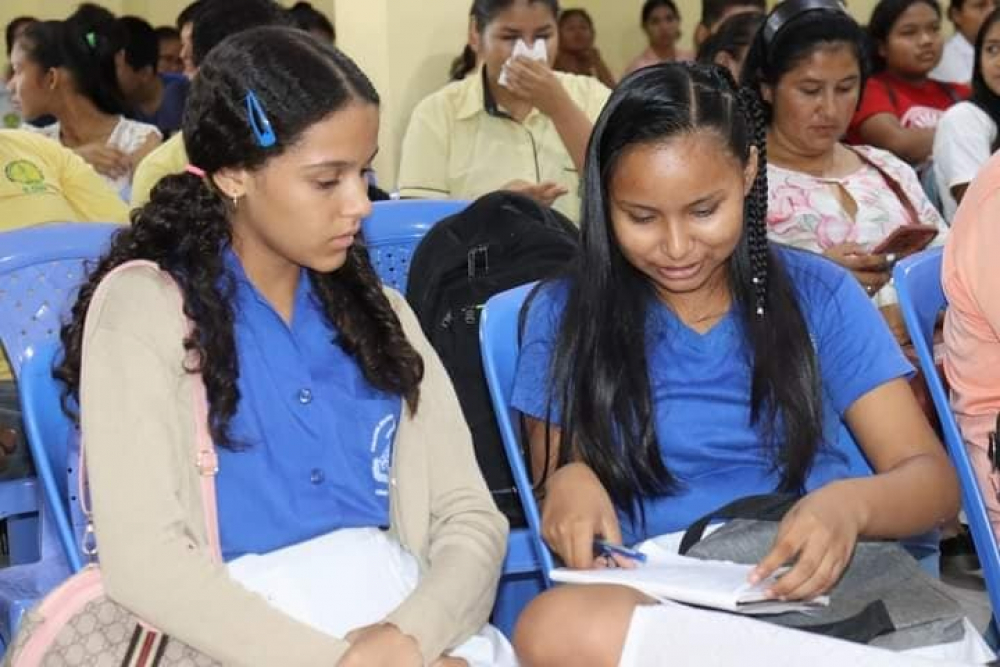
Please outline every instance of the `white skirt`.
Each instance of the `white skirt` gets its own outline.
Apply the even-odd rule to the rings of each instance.
[[[419,568],[416,559],[384,531],[374,528],[355,528],[341,530],[263,555],[249,554],[227,563],[230,576],[248,589],[262,595],[273,606],[297,620],[331,636],[342,638],[354,629],[383,621],[415,588],[419,578]],[[516,667],[517,663],[512,647],[504,635],[488,623],[479,632],[451,651],[447,655],[466,660],[471,667]]]

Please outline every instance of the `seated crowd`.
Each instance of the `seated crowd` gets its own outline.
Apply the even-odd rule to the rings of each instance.
[[[922,575],[912,586],[937,591],[940,534],[959,527],[961,487],[938,431],[919,399],[892,270],[903,257],[943,246],[942,281],[949,305],[938,326],[951,398],[994,529],[1000,532],[1000,271],[994,255],[1000,244],[1000,13],[990,0],[953,0],[946,12],[956,32],[945,44],[939,0],[879,0],[863,26],[839,0],[785,0],[768,11],[760,0],[703,0],[688,52],[675,0],[645,0],[635,26],[644,36],[621,69],[597,45],[604,34],[591,12],[552,0],[472,0],[465,49],[446,84],[420,101],[408,116],[395,183],[380,182],[372,168],[379,149],[380,95],[360,65],[335,47],[335,26],[306,1],[285,9],[273,0],[195,0],[167,27],[85,2],[62,21],[17,17],[6,30],[9,65],[0,139],[0,249],[6,231],[53,222],[120,222],[109,248],[92,264],[63,321],[54,372],[82,443],[104,595],[198,664],[392,666],[729,664],[740,652],[663,657],[686,612],[635,588],[611,583],[558,585],[533,596],[510,629],[492,615],[512,526],[487,487],[460,383],[413,301],[380,283],[361,229],[380,198],[474,201],[497,192],[538,209],[572,239],[577,256],[556,275],[541,275],[522,306],[508,418],[519,423],[545,544],[561,565],[574,570],[632,570],[648,550],[677,543],[690,525],[737,500],[784,494],[788,501],[746,577],[768,602],[809,602],[836,594],[862,544],[899,542]],[[989,661],[997,642],[960,617],[954,633],[915,640],[893,625],[870,635],[910,658]],[[0,478],[31,475],[14,374],[0,355]],[[802,649],[801,633],[769,625],[743,653],[775,656]],[[845,664],[850,636],[824,630],[814,664]],[[35,616],[7,646],[12,665],[38,654]],[[486,295],[463,315],[477,326]]]

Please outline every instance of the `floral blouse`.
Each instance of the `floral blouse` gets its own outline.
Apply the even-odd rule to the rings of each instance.
[[[768,164],[769,197],[767,222],[769,238],[775,242],[820,253],[841,243],[850,242],[873,246],[903,224],[931,224],[942,230],[932,245],[943,244],[947,229],[944,220],[925,194],[912,167],[888,152],[869,146],[849,146],[864,162],[858,170],[846,176],[833,178],[819,177]],[[895,290],[889,284],[873,297],[879,306],[896,302]],[[857,210],[852,214],[844,205],[843,198],[852,199]]]

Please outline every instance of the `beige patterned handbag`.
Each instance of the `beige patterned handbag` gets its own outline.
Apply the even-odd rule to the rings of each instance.
[[[13,667],[206,667],[222,664],[217,661],[160,632],[108,597],[104,588],[100,565],[93,562],[55,589],[23,617],[18,631],[5,656],[3,665]],[[221,562],[214,477],[218,469],[215,449],[208,431],[208,404],[203,383],[199,376],[193,384],[194,392],[195,449],[192,460],[200,471],[202,500],[212,559]],[[86,474],[82,442],[80,460],[80,500],[87,524],[85,542],[93,536],[91,513],[83,484]],[[108,277],[130,266],[143,265],[159,267],[148,261],[132,261],[115,268],[98,287],[93,303]]]

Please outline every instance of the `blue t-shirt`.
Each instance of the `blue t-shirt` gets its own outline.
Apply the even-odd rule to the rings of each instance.
[[[170,73],[163,73],[159,76],[164,85],[164,92],[160,107],[151,115],[145,114],[138,110],[133,111],[129,116],[135,120],[154,125],[158,128],[165,140],[182,128],[183,113],[190,86],[190,80],[183,75]]]
[[[625,515],[619,512],[625,543],[633,543],[652,536],[686,529],[694,521],[730,501],[746,495],[775,492],[780,480],[780,471],[775,470],[750,419],[751,361],[739,317],[732,311],[703,335],[684,325],[671,310],[657,300],[651,311],[647,337],[647,350],[656,433],[663,461],[682,486],[675,495],[645,500],[646,526],[630,525]],[[859,397],[884,383],[913,372],[881,316],[851,274],[832,263],[811,253],[782,249],[776,250],[797,293],[818,356],[823,395],[824,444],[817,454],[805,486],[810,491],[835,480],[870,474],[870,468],[842,421],[846,411]],[[533,302],[527,318],[511,405],[526,414],[544,420],[549,410],[549,365],[567,290],[565,283],[546,286]],[[558,407],[552,406],[552,422],[559,423]]]
[[[237,257],[227,249],[225,256],[226,267],[235,280],[235,339],[239,363],[240,403],[230,426],[231,437],[241,448],[237,451],[219,448],[217,496],[223,557],[227,561],[247,553],[264,553],[343,528],[389,525],[388,486],[393,443],[401,407],[401,398],[370,386],[356,361],[338,345],[338,333],[327,321],[305,270],[301,274],[289,326],[248,280]]]

